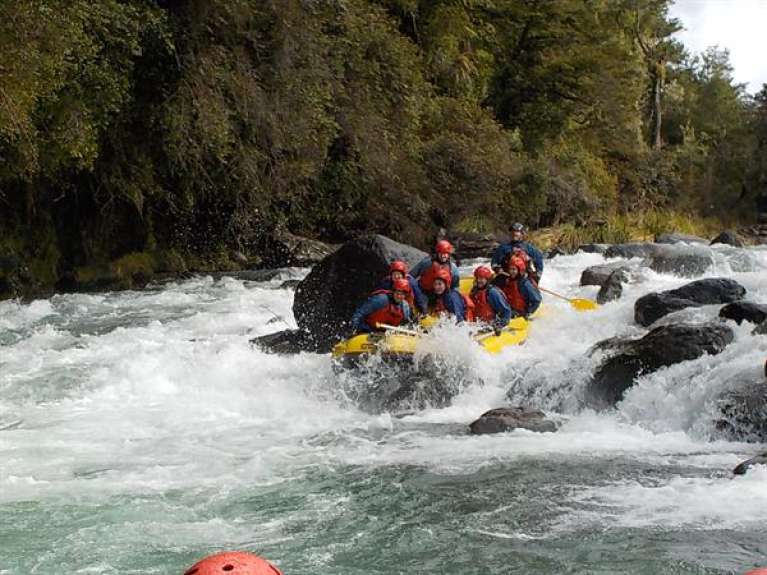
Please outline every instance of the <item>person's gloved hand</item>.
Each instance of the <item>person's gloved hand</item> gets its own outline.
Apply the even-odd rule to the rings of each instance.
[[[502,331],[502,329],[500,326],[496,325],[493,326],[493,331],[496,336],[497,336],[501,335]]]

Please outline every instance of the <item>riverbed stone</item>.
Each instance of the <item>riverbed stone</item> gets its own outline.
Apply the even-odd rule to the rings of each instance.
[[[601,287],[597,295],[597,302],[601,305],[620,299],[622,292],[622,283],[627,280],[627,272],[621,268],[612,272],[606,281]]]
[[[740,464],[733,469],[733,474],[738,475],[745,475],[749,468],[755,465],[763,465],[767,466],[767,452],[765,452],[740,463]]]
[[[596,243],[591,243],[589,244],[584,244],[579,246],[576,251],[579,251],[585,253],[591,253],[604,254],[610,246],[610,244]]]
[[[676,232],[670,233],[663,233],[656,236],[655,243],[664,244],[677,244],[681,243],[704,244],[709,244],[708,240],[699,236],[695,235]]]
[[[736,247],[743,247],[744,245],[743,241],[739,238],[736,232],[731,230],[725,230],[718,235],[711,241],[711,245],[718,244],[724,244]]]
[[[676,275],[682,277],[692,277],[704,274],[713,264],[713,254],[708,247],[704,247],[685,245],[660,245],[658,250],[648,255],[649,266],[654,272]]]
[[[724,304],[742,300],[746,293],[745,288],[737,282],[728,278],[707,278],[691,282],[677,289],[660,292],[652,292],[641,297],[635,302],[635,321],[640,325],[647,327],[662,317],[676,311],[690,307],[699,307],[703,305]]]
[[[472,434],[487,434],[511,431],[518,428],[539,432],[553,432],[557,430],[557,425],[552,421],[547,419],[543,411],[522,407],[501,407],[485,412],[469,426]]]
[[[759,325],[767,319],[767,305],[759,304],[754,302],[738,301],[726,305],[720,310],[719,317],[733,320],[739,325],[744,321]]]
[[[637,267],[627,262],[620,261],[592,266],[587,268],[582,272],[579,285],[584,286],[590,285],[601,286],[605,284],[610,276],[616,271],[620,272],[620,277],[626,278],[621,281],[626,281],[631,270]]]
[[[611,245],[603,254],[605,258],[614,258],[618,257],[627,259],[636,258],[646,258],[661,250],[661,246],[647,242],[632,242],[628,243]]]
[[[731,328],[719,322],[712,322],[703,324],[688,324],[664,325],[656,328],[641,338],[623,340],[612,338],[607,342],[602,342],[595,347],[601,350],[611,350],[614,354],[602,361],[587,388],[587,401],[596,407],[610,407],[620,401],[639,375],[653,372],[661,368],[685,361],[695,359],[707,353],[712,355],[720,353],[730,343],[734,340],[734,334]]]
[[[759,377],[758,381],[748,381],[734,389],[726,391],[716,402],[721,416],[716,422],[716,429],[727,438],[732,440],[754,442],[767,442],[767,383]]]

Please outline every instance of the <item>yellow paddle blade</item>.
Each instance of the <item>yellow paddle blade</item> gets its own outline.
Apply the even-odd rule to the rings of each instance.
[[[474,283],[474,278],[471,276],[467,277],[463,277],[459,279],[459,290],[461,294],[467,295],[470,293]]]
[[[570,303],[573,308],[579,311],[589,311],[598,309],[599,305],[595,302],[591,300],[585,299],[574,298],[569,300]]]

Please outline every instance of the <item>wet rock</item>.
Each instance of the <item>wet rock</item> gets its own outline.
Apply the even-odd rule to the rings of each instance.
[[[503,407],[490,410],[481,415],[480,418],[471,423],[469,427],[472,434],[487,434],[511,431],[518,428],[526,429],[537,432],[553,432],[557,430],[557,425],[552,421],[547,419],[543,411],[521,407]]]
[[[671,274],[683,277],[690,277],[701,275],[713,265],[713,256],[710,249],[683,245],[660,245],[658,250],[648,255],[649,267],[656,272]]]
[[[610,246],[609,244],[603,244],[593,243],[591,244],[585,244],[578,247],[576,251],[587,253],[594,253],[603,254],[607,251]]]
[[[722,232],[711,241],[711,245],[718,244],[725,244],[737,247],[743,247],[744,243],[742,241],[734,231],[726,230]]]
[[[767,244],[767,223],[764,223],[744,228],[738,229],[738,235],[745,240],[746,243],[753,244]]]
[[[552,259],[558,256],[569,255],[565,249],[560,246],[556,246],[547,252],[546,257],[548,259]]]
[[[411,268],[428,254],[380,235],[369,235],[350,241],[316,265],[309,274],[296,288],[293,310],[298,326],[308,335],[309,351],[328,352],[336,341],[348,335],[350,328],[350,319],[354,311],[375,288],[379,281],[387,274],[389,262],[397,259],[404,260]]]
[[[265,254],[260,264],[266,267],[280,267],[295,266],[302,267],[314,265],[338,249],[338,245],[333,245],[300,236],[284,231],[278,231],[266,241],[263,250]]]
[[[280,284],[279,289],[284,289],[295,290],[297,287],[301,282],[301,280],[295,279],[289,279],[284,281]]]
[[[767,321],[764,321],[753,330],[752,334],[755,335],[767,335]]]
[[[601,287],[597,295],[597,302],[602,305],[619,299],[622,294],[622,283],[627,280],[627,272],[622,269],[614,270],[610,275],[606,281]]]
[[[767,441],[767,384],[763,381],[748,382],[736,389],[725,392],[719,399],[717,403],[721,416],[716,422],[716,429],[730,439],[740,441],[762,442]]]
[[[605,258],[613,258],[618,257],[628,259],[639,257],[644,258],[649,257],[650,255],[659,251],[659,246],[655,244],[644,242],[630,242],[632,243],[619,244],[615,244],[609,247],[603,254]]]
[[[617,341],[613,338],[607,346],[606,342],[597,345],[603,349],[608,349],[618,352],[603,361],[596,371],[587,389],[587,401],[595,407],[608,407],[614,405],[623,398],[625,391],[631,387],[639,375],[653,372],[661,368],[685,361],[695,359],[705,354],[719,354],[734,338],[734,333],[728,326],[719,323],[667,325],[656,328],[640,339]]]
[[[703,244],[709,244],[708,240],[704,238],[694,235],[674,232],[672,233],[665,233],[657,235],[656,234],[655,243],[662,244],[694,243]]]
[[[727,305],[722,308],[719,313],[719,317],[734,320],[739,326],[744,320],[755,324],[760,324],[767,319],[767,305],[759,304],[751,302],[738,301]]]
[[[257,337],[250,340],[251,344],[268,353],[283,354],[294,354],[313,347],[314,343],[307,332],[297,329],[289,329]]]
[[[745,475],[749,468],[755,465],[767,465],[767,452],[764,453],[756,456],[745,461],[741,463],[733,469],[733,474],[738,475]]]
[[[453,245],[455,250],[454,254],[457,260],[480,258],[490,258],[495,249],[501,244],[495,234],[485,234],[466,232],[467,233],[450,232],[445,236]]]
[[[600,286],[604,285],[612,274],[617,271],[623,279],[622,281],[626,281],[631,270],[636,268],[636,266],[625,262],[611,262],[613,263],[601,264],[588,267],[581,273],[580,286],[593,285]]]
[[[746,292],[745,288],[733,280],[726,278],[708,278],[688,283],[679,288],[662,292],[653,292],[639,298],[635,304],[635,321],[640,325],[647,327],[665,315],[685,308],[705,305],[731,303],[743,299]]]

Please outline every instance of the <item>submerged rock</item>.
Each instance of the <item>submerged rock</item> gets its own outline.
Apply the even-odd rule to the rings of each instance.
[[[617,271],[621,273],[622,281],[626,281],[631,270],[637,267],[625,262],[611,262],[613,263],[601,264],[588,267],[581,273],[580,284],[582,286],[593,285],[600,286],[604,285],[610,276]]]
[[[604,254],[610,246],[610,244],[592,243],[590,244],[584,244],[578,247],[576,251],[587,253],[593,253]]]
[[[662,292],[653,292],[640,297],[635,303],[635,320],[638,324],[646,327],[668,314],[685,308],[705,305],[731,303],[742,299],[746,292],[745,288],[735,281],[727,278],[707,278],[689,283],[679,288]]]
[[[767,319],[767,305],[759,304],[752,302],[739,301],[727,305],[722,308],[719,313],[719,317],[734,320],[739,326],[744,320],[755,324],[760,324]]]
[[[495,234],[465,233],[449,232],[446,237],[453,245],[455,250],[455,257],[460,260],[475,258],[490,258],[495,249],[501,244]]]
[[[290,329],[268,334],[251,339],[250,343],[269,353],[286,354],[293,354],[298,353],[312,347],[313,342],[304,331],[296,329]]]
[[[521,407],[503,407],[490,410],[481,415],[480,418],[471,423],[469,427],[472,434],[487,434],[505,432],[520,428],[538,432],[553,432],[557,430],[557,425],[552,421],[547,419],[543,411]]]
[[[601,305],[617,300],[622,296],[622,284],[627,278],[627,273],[621,269],[612,272],[597,294],[597,302]]]
[[[743,475],[747,472],[749,468],[755,465],[767,465],[767,452],[761,454],[747,460],[741,463],[733,469],[733,474],[738,475]]]
[[[734,332],[727,326],[720,323],[708,323],[695,325],[666,325],[656,328],[640,339],[624,340],[614,338],[597,344],[596,348],[602,351],[609,351],[616,354],[603,361],[596,371],[587,389],[587,401],[597,407],[607,407],[612,406],[622,399],[625,391],[631,387],[638,376],[684,361],[695,359],[707,353],[712,355],[720,353],[734,338]]]
[[[754,335],[767,335],[767,321],[764,321],[755,328],[752,333]]]
[[[675,245],[660,245],[660,249],[649,255],[649,267],[656,272],[671,274],[683,277],[690,277],[701,275],[713,265],[713,255],[710,249],[693,246]]]
[[[717,430],[725,434],[726,438],[742,441],[762,442],[767,441],[767,384],[763,381],[753,381],[743,385],[737,389],[728,391],[717,401],[721,417],[716,423]]]
[[[603,254],[605,258],[614,258],[618,257],[628,259],[640,257],[646,258],[660,251],[661,246],[646,242],[632,242],[623,244],[615,244],[609,247]]]
[[[718,244],[723,244],[730,245],[736,247],[743,247],[744,244],[738,236],[736,232],[730,230],[726,230],[722,232],[711,241],[711,245]]]
[[[404,260],[411,268],[428,254],[422,251],[380,235],[370,235],[349,241],[314,267],[309,274],[296,288],[293,310],[298,326],[307,336],[303,339],[308,345],[307,351],[328,352],[337,341],[348,335],[350,328],[350,319],[354,311],[375,288],[378,283],[388,272],[388,264],[395,259]]]
[[[690,243],[708,244],[708,240],[704,238],[695,235],[673,232],[671,233],[665,233],[657,235],[654,241],[659,244],[667,244]]]

